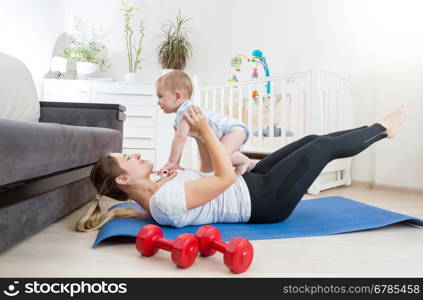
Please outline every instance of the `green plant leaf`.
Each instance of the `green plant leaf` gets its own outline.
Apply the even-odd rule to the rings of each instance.
[[[184,69],[186,65],[188,58],[192,56],[192,46],[189,40],[188,33],[192,31],[184,25],[192,19],[181,17],[180,11],[174,22],[168,20],[166,24],[162,25],[161,32],[162,41],[158,46],[158,59],[163,68],[180,69]]]

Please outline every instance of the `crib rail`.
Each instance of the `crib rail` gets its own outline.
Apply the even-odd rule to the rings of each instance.
[[[325,70],[318,70],[318,80],[319,94],[316,98],[316,102],[320,105],[321,118],[319,116],[321,133],[331,132],[343,129],[349,125],[346,121],[345,118],[348,111],[346,105],[348,94],[347,95],[348,80],[333,72]]]
[[[345,100],[346,96],[347,80],[334,72],[321,69],[311,71],[291,74],[281,75],[246,81],[224,83],[220,85],[209,86],[198,89],[196,103],[200,106],[240,120],[247,126],[250,132],[250,137],[244,148],[244,152],[268,154],[279,148],[308,134],[320,134],[338,130],[345,128]]]
[[[352,113],[349,101],[349,81],[337,73],[327,69],[318,68],[310,71],[298,73],[281,75],[246,81],[234,82],[226,82],[215,86],[198,87],[198,78],[194,78],[195,103],[203,107],[240,120],[247,126],[250,132],[250,137],[243,149],[244,153],[257,153],[266,155],[308,134],[323,134],[352,127]],[[319,176],[309,188],[308,193],[317,194],[322,190],[332,187],[351,183],[350,169],[351,165],[351,158],[343,158],[332,161],[324,168]],[[193,154],[195,167],[199,167],[199,162]]]
[[[287,144],[308,134],[315,133],[319,134],[343,128],[343,98],[345,94],[345,79],[332,72],[320,70],[268,77],[260,79],[228,83],[200,88],[196,103],[202,107],[241,120],[248,128],[251,136],[244,148],[244,152],[259,153],[269,153]]]

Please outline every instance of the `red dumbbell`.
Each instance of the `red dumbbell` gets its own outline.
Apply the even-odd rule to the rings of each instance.
[[[226,243],[221,240],[221,234],[217,228],[209,225],[204,225],[197,230],[196,235],[199,241],[199,250],[202,256],[210,256],[214,254],[218,251],[224,254],[224,263],[233,273],[242,273],[248,269],[252,261],[254,252],[252,244],[247,239],[236,237]]]
[[[171,252],[171,259],[176,265],[182,268],[188,268],[193,264],[198,255],[198,248],[199,246],[197,238],[191,234],[184,233],[178,236],[175,241],[163,238],[163,233],[160,227],[155,225],[150,224],[141,228],[137,235],[136,242],[136,248],[143,256],[153,256],[161,249]]]

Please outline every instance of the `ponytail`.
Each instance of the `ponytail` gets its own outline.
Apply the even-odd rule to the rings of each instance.
[[[115,218],[131,218],[146,219],[150,219],[149,215],[146,214],[139,210],[134,207],[129,206],[116,208],[107,211],[103,214],[101,210],[100,201],[101,196],[97,196],[91,203],[89,207],[83,216],[79,220],[76,224],[75,229],[80,232],[88,232],[97,230],[103,226],[107,222]]]

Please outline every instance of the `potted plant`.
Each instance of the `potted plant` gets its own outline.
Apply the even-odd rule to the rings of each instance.
[[[64,50],[63,57],[67,58],[76,63],[76,70],[79,78],[85,78],[94,75],[97,70],[104,71],[108,68],[107,60],[104,54],[106,48],[105,43],[105,39],[106,35],[100,30],[96,28],[88,21],[83,21],[76,16],[74,17],[76,34],[70,36],[70,46]]]
[[[192,54],[192,46],[189,40],[188,35],[190,29],[186,27],[186,23],[191,19],[181,17],[180,11],[174,22],[170,21],[163,25],[161,34],[162,40],[158,47],[158,58],[159,62],[162,67],[162,74],[166,73],[173,70],[183,70]]]
[[[138,26],[138,38],[137,40],[133,29],[132,28],[132,22],[136,8],[132,6],[126,0],[120,0],[123,7],[124,19],[124,25],[125,41],[127,50],[128,62],[128,66],[129,72],[125,74],[125,81],[132,82],[136,81],[136,72],[141,69],[141,62],[142,44],[144,36],[144,22],[140,19]]]

